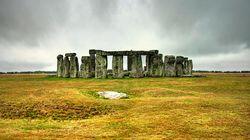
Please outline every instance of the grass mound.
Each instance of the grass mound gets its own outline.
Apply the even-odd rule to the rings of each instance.
[[[1,101],[0,104],[1,104],[0,109],[0,118],[11,119],[21,119],[26,118],[30,119],[43,118],[51,118],[55,120],[81,119],[88,118],[97,115],[102,115],[110,113],[114,111],[114,109],[109,105],[101,104],[97,103],[87,104],[62,103],[58,104],[49,104],[41,102],[29,103],[17,103],[7,102]]]

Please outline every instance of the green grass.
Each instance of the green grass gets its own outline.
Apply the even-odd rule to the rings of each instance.
[[[196,78],[165,78],[117,79],[74,79],[60,78],[43,75],[0,75],[0,139],[38,139],[42,138],[92,139],[115,139],[119,138],[144,139],[199,138],[250,139],[250,74],[208,74],[208,77]],[[95,92],[109,90],[127,93],[129,97],[128,99],[114,100],[108,100],[99,97]]]

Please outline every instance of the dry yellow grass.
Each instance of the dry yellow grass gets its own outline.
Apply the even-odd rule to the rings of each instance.
[[[44,75],[0,75],[0,138],[12,139],[23,138],[33,139],[36,138],[44,138],[91,139],[95,138],[110,139],[122,138],[139,139],[192,138],[220,138],[243,139],[250,139],[250,74],[208,74],[208,77],[196,78],[153,78],[131,79],[67,79],[51,77]],[[112,90],[129,94],[129,99],[115,100],[108,100],[96,97],[95,91]]]

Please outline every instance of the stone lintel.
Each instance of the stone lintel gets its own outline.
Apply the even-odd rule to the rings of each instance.
[[[65,56],[68,57],[76,56],[76,53],[66,53]]]
[[[91,49],[90,51],[89,49],[89,54],[92,54],[101,53],[101,55],[151,55],[158,54],[158,50],[142,51],[132,51],[134,50],[128,51],[109,51],[97,50]]]

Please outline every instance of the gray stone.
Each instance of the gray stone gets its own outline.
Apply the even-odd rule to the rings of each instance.
[[[193,65],[193,64],[192,60],[188,60],[187,68],[188,70],[187,74],[190,75],[192,75]]]
[[[69,57],[65,56],[63,62],[63,77],[67,78],[70,77],[70,64]]]
[[[90,52],[88,53],[92,54],[96,54],[98,52],[102,52],[102,55],[151,55],[158,54],[158,50],[144,51],[132,51],[134,50],[126,51],[108,51],[96,50],[92,49],[88,51]]]
[[[183,73],[184,75],[188,74],[188,57],[184,57],[183,66]]]
[[[78,76],[79,67],[78,58],[76,56],[72,55],[70,58],[70,77],[73,78],[77,78]]]
[[[143,73],[142,62],[141,55],[134,54],[133,56],[132,54],[132,61],[131,68],[130,77],[137,78],[143,77]]]
[[[133,56],[129,55],[127,57],[127,63],[128,71],[131,71],[132,69],[132,57]]]
[[[90,67],[91,77],[94,77],[95,75],[95,54],[90,54]]]
[[[115,99],[128,98],[127,94],[123,93],[121,93],[113,91],[104,91],[102,92],[97,92],[99,96],[103,97],[107,99]]]
[[[186,57],[179,56],[175,58],[174,56],[168,56],[170,55],[164,57],[164,64],[161,53],[160,55],[158,50],[143,51],[132,51],[134,50],[126,51],[107,51],[91,49],[89,52],[90,56],[86,56],[82,57],[82,61],[80,73],[79,72],[79,67],[78,60],[75,53],[66,53],[64,60],[62,55],[57,56],[57,76],[60,77],[78,77],[78,76],[86,78],[92,77],[99,78],[106,78],[109,76],[113,76],[115,78],[121,78],[127,76],[135,78],[147,76],[155,77],[159,77],[163,76],[168,77],[181,76],[185,76],[192,75],[193,64],[191,60]],[[107,55],[113,55],[112,66],[113,70],[109,70],[109,74],[108,76],[107,64]],[[123,71],[123,56],[127,56],[127,62],[128,70]],[[146,65],[143,69],[142,64],[142,60],[141,55],[146,55]]]
[[[114,78],[122,78],[124,77],[123,70],[123,56],[121,55],[114,55],[113,58],[112,63],[113,77]]]
[[[184,66],[183,67],[184,57],[182,56],[177,56],[176,59],[175,64],[176,76],[180,77],[183,76],[184,72],[183,74],[183,70]]]
[[[145,73],[148,74],[150,70],[152,61],[151,60],[151,55],[146,55],[146,62]]]
[[[62,56],[61,54],[57,56],[57,76],[59,77],[63,77],[63,68],[64,70],[63,63],[63,54]]]
[[[175,65],[175,56],[171,55],[166,55],[164,59],[164,66],[163,73],[165,74],[162,74],[166,77],[174,77],[176,76]]]
[[[157,54],[155,55],[151,55],[149,59],[149,76],[154,77],[161,77],[163,74],[163,65],[162,54]]]
[[[96,53],[95,66],[95,78],[107,78],[107,57],[106,55],[102,55],[102,52],[98,52]]]
[[[82,63],[80,67],[80,77],[84,78],[88,78],[92,77],[91,70],[90,72],[91,68],[90,65],[91,67],[91,61],[90,56],[82,56],[81,61]]]
[[[65,56],[69,57],[73,57],[76,56],[76,53],[66,53]]]

